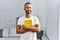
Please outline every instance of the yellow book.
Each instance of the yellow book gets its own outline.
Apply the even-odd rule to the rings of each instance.
[[[24,25],[28,27],[31,27],[32,25],[32,20],[24,20]]]

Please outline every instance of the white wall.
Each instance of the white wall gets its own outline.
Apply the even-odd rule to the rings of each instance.
[[[59,25],[58,22],[59,24],[58,18],[59,20],[59,12],[58,14],[59,9],[58,11],[59,6],[58,5],[59,1],[57,0],[46,0],[46,26],[47,34],[50,40],[58,40],[59,36],[58,38],[59,34]]]
[[[59,40],[60,40],[60,0],[59,1]]]
[[[16,24],[16,17],[18,16],[22,16],[24,13],[24,7],[23,9],[25,2],[31,1],[29,0],[0,0],[0,28],[6,28],[13,27],[17,27],[15,26]]]
[[[59,9],[59,38],[60,36],[60,7]],[[60,40],[60,38],[58,39]]]

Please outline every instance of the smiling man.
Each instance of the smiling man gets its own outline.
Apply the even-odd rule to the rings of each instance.
[[[25,3],[24,7],[25,15],[21,17],[19,17],[18,22],[16,28],[16,32],[17,34],[21,34],[20,40],[37,40],[37,36],[36,33],[39,32],[40,32],[40,25],[39,21],[37,17],[31,15],[32,9],[32,4],[30,2],[26,2],[28,3]]]

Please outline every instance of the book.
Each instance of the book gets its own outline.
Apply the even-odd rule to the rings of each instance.
[[[28,27],[31,27],[32,25],[32,20],[24,20],[24,25]]]

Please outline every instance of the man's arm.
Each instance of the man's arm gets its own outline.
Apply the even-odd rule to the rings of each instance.
[[[21,34],[27,32],[27,30],[21,29],[21,25],[17,25],[16,28],[16,32],[17,34]]]
[[[31,27],[27,27],[23,25],[23,29],[34,32],[40,32],[40,25],[39,24],[35,24],[35,25]]]

